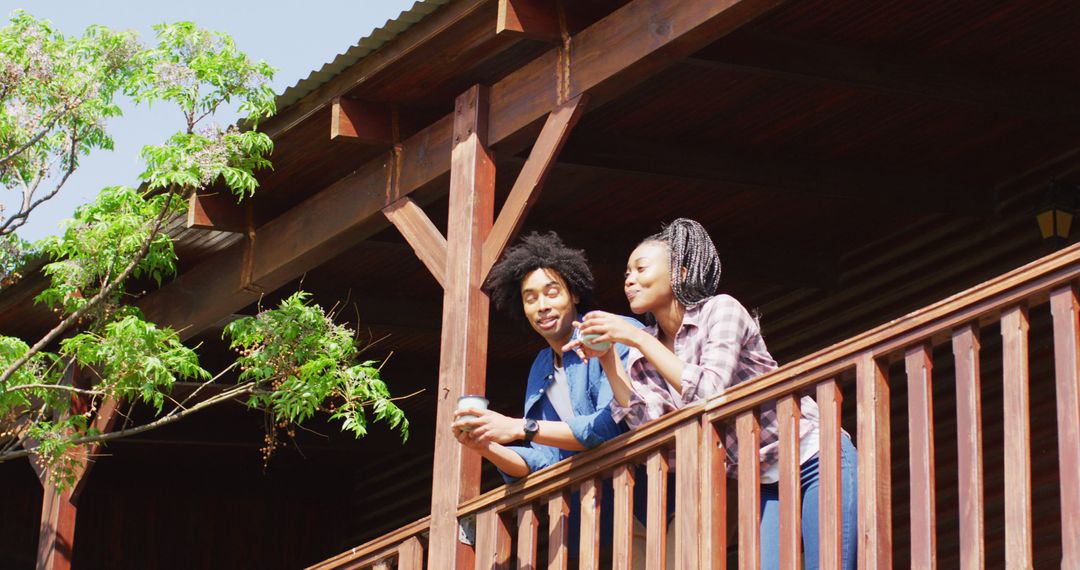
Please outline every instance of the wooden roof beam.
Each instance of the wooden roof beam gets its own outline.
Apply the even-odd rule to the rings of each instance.
[[[387,104],[365,102],[345,97],[338,97],[333,100],[331,107],[331,127],[330,140],[335,141],[349,140],[375,146],[391,146],[395,141],[394,110]]]
[[[738,37],[714,45],[685,60],[686,64],[718,69],[737,69],[789,79],[849,86],[898,95],[932,99],[1046,119],[1077,119],[1080,115],[1080,100],[1075,95],[1075,88],[1032,77],[1018,78],[1012,74],[996,79],[960,66],[947,66],[936,62],[899,60],[873,53],[756,33],[740,33]]]
[[[203,262],[138,302],[147,316],[160,325],[176,327],[186,339],[220,318],[257,300],[263,291],[271,291],[386,227],[382,208],[425,187],[427,200],[447,194],[446,188],[433,182],[446,180],[450,169],[453,117],[451,113],[402,142],[398,159],[388,153],[369,162],[258,229],[259,238],[251,250],[250,285],[244,278],[246,242],[242,241]],[[488,140],[493,146],[518,140],[559,103],[587,92],[593,102],[602,102],[623,92],[777,6],[783,0],[730,0],[723,3],[699,0],[633,0],[574,36],[568,75],[560,82],[561,48],[553,48],[491,86]],[[400,177],[388,192],[387,181],[395,164],[400,164]]]
[[[562,9],[561,0],[498,0],[498,11],[496,31],[497,35],[509,37],[520,37],[553,43],[557,43],[561,41],[560,21],[558,10]]]
[[[186,221],[186,228],[211,230],[240,233],[245,231],[247,224],[247,216],[251,211],[251,199],[239,204],[235,196],[226,192],[196,192],[190,195]]]

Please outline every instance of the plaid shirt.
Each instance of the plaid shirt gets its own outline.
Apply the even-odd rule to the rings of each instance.
[[[777,364],[768,352],[757,322],[737,300],[727,295],[717,295],[686,311],[674,343],[674,352],[685,364],[681,379],[682,393],[677,393],[638,349],[631,348],[628,357],[628,371],[632,381],[630,402],[626,408],[611,400],[613,420],[625,420],[631,429],[699,400],[723,393],[731,387],[750,380],[776,368]],[[776,483],[779,457],[779,436],[774,401],[760,408],[760,458],[763,483]],[[801,461],[805,462],[817,453],[819,413],[816,402],[807,395],[801,399],[800,451]],[[729,427],[724,434],[729,477],[736,477],[738,451],[735,431]],[[644,329],[655,337],[659,328],[654,325]]]

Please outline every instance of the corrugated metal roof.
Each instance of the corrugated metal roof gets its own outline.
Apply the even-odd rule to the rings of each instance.
[[[367,36],[362,38],[354,45],[317,70],[311,72],[307,78],[301,80],[281,93],[276,100],[277,108],[281,110],[293,104],[331,80],[335,76],[377,50],[444,5],[448,4],[451,0],[419,0],[408,10],[404,11],[395,19],[389,20],[381,27],[375,29]]]

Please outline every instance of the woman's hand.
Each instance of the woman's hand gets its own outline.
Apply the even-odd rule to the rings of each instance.
[[[490,442],[505,444],[521,439],[524,434],[524,423],[522,419],[508,417],[491,410],[466,409],[455,412],[455,421],[452,425],[457,438],[459,431],[465,435],[476,445],[485,445]],[[469,418],[461,419],[462,416],[474,416]]]
[[[582,323],[575,323],[581,336],[594,335],[599,335],[589,340],[593,344],[610,343],[619,343],[629,346],[636,347],[642,331],[623,318],[614,314],[602,311],[591,311],[585,315]]]

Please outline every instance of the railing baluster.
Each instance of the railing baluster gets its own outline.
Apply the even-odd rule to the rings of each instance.
[[[531,503],[517,508],[518,534],[517,555],[517,570],[537,570],[538,532],[538,521],[535,508]]]
[[[705,473],[701,480],[703,502],[702,519],[699,554],[703,570],[726,570],[728,544],[727,539],[727,491],[726,454],[722,434],[713,423],[702,418],[702,464]]]
[[[511,541],[509,531],[502,517],[493,507],[480,512],[477,517],[476,555],[475,557],[477,570],[501,570],[509,568],[509,562]]]
[[[932,358],[931,347],[926,343],[908,349],[905,354],[905,365],[908,389],[909,450],[910,488],[911,562],[913,568],[924,569],[936,569],[936,545],[934,433],[932,394]]]
[[[1054,330],[1055,369],[1058,417],[1059,465],[1061,495],[1063,567],[1080,567],[1080,489],[1080,351],[1077,346],[1080,341],[1080,308],[1074,286],[1070,284],[1052,291],[1050,296]]]
[[[569,556],[567,540],[569,523],[569,499],[565,489],[554,494],[548,501],[549,529],[549,543],[548,570],[566,570]]]
[[[613,570],[632,570],[632,546],[634,526],[633,508],[634,466],[630,464],[624,464],[615,468],[613,478],[614,498],[613,515],[614,525],[613,548]]]
[[[781,397],[777,403],[777,417],[780,441],[779,486],[780,516],[779,530],[780,550],[779,564],[781,569],[798,570],[801,566],[801,485],[800,462],[800,407],[798,397],[794,394]]]
[[[858,525],[859,529],[858,564],[859,569],[892,568],[892,547],[891,458],[889,388],[885,371],[871,352],[862,354],[857,362],[858,479]]]
[[[699,535],[701,531],[700,522],[701,489],[700,474],[702,467],[700,460],[701,438],[701,427],[699,421],[690,421],[675,430],[676,450],[676,496],[675,523],[675,570],[699,570],[698,545]]]
[[[648,491],[647,496],[646,550],[645,557],[646,567],[652,570],[664,570],[666,563],[667,519],[667,483],[669,468],[667,450],[662,448],[649,454],[646,465]]]
[[[1030,568],[1033,562],[1031,496],[1030,426],[1029,417],[1028,320],[1027,309],[1022,306],[1015,306],[1003,311],[1001,319],[1001,333],[1003,337],[1004,413],[1003,429],[1005,440],[1004,470],[1005,480],[1006,565],[1011,568]]]
[[[739,520],[738,526],[739,542],[739,566],[741,570],[757,570],[760,566],[760,428],[756,411],[751,410],[740,414],[736,421],[736,426],[738,445],[738,476]]]
[[[600,508],[602,489],[600,479],[589,479],[582,483],[580,492],[581,518],[579,566],[581,570],[599,570],[600,520],[601,515]]]
[[[979,342],[977,325],[967,325],[954,331],[952,337],[956,379],[958,458],[958,488],[960,511],[960,546],[961,568],[965,570],[980,570],[985,567],[984,510],[981,411],[981,376],[979,358]]]
[[[816,389],[816,396],[820,417],[819,435],[820,439],[819,466],[819,568],[841,568],[842,554],[842,507],[841,466],[840,462],[841,414],[842,394],[834,378],[819,383]]]
[[[398,570],[423,570],[424,550],[420,539],[414,536],[407,539],[398,546]]]

